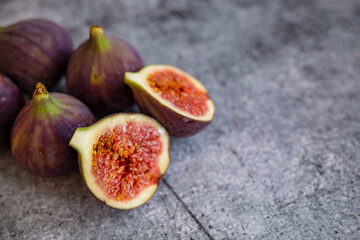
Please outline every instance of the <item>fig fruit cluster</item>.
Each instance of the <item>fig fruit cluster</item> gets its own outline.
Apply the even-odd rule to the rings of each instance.
[[[70,34],[63,28],[54,22],[43,19],[30,19],[0,28],[0,122],[1,138],[10,140],[12,154],[22,168],[35,175],[45,177],[54,177],[66,174],[78,167],[89,190],[100,200],[112,207],[122,209],[130,209],[144,204],[154,193],[170,162],[169,144],[170,136],[179,137],[188,137],[198,133],[212,122],[215,112],[215,106],[204,85],[194,77],[180,69],[169,65],[145,65],[143,59],[132,45],[118,37],[105,34],[104,30],[98,26],[91,26],[89,38],[74,50]],[[48,92],[60,79],[65,74],[66,87],[69,94],[52,92]],[[142,113],[123,113],[126,109],[136,102]],[[26,103],[24,97],[32,92],[32,99]],[[104,116],[97,120],[95,116]]]

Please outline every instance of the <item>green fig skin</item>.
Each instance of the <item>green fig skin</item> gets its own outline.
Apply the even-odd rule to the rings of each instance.
[[[73,51],[72,39],[67,31],[57,24],[51,21],[43,19],[30,19],[0,28],[0,71],[12,79],[21,90],[27,93],[32,93],[37,82],[41,82],[49,88],[53,86],[59,81],[65,70],[68,59]]]
[[[44,86],[38,82],[32,100],[28,102],[18,115],[13,126],[11,134],[11,149],[14,157],[21,166],[27,171],[35,175],[45,177],[57,177],[68,173],[78,168],[76,151],[68,146],[73,134],[78,127],[89,126],[96,120],[86,105],[79,100],[69,95],[60,93],[48,93]]]
[[[25,104],[25,100],[23,95],[16,85],[8,78],[0,73],[0,142],[4,141],[9,142],[10,136],[11,128],[15,120],[17,115],[22,108]]]
[[[93,26],[90,30],[90,38],[81,44],[78,49],[74,52],[69,61],[66,74],[66,82],[67,88],[70,94],[78,98],[88,105],[93,112],[100,114],[107,114],[121,111],[132,105],[134,101],[131,90],[124,82],[124,73],[137,71],[143,67],[144,63],[136,49],[120,38],[113,36],[106,36],[103,30],[97,26]]]

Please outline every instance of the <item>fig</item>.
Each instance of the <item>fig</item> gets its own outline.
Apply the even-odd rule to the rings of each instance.
[[[10,136],[11,128],[16,117],[19,112],[25,104],[25,100],[23,95],[16,85],[8,78],[0,73],[0,140],[4,142],[5,138],[8,142]]]
[[[31,93],[34,89],[37,82],[41,82],[49,88],[55,85],[60,79],[65,70],[68,59],[73,51],[72,44],[72,39],[67,31],[57,24],[51,21],[43,19],[29,19],[4,27],[0,27],[0,71],[12,79],[21,90],[27,93]]]
[[[173,66],[167,65],[150,65],[145,67],[138,72],[134,73],[129,72],[125,73],[125,83],[132,88],[136,102],[143,113],[152,116],[163,125],[171,136],[180,137],[186,137],[194,135],[198,133],[211,123],[215,113],[215,106],[212,100],[209,96],[206,89],[202,83],[189,74]]]
[[[94,122],[95,118],[86,105],[79,100],[69,95],[61,93],[49,93],[42,83],[37,83],[36,88],[33,94],[33,99],[25,105],[18,115],[13,126],[11,134],[11,148],[13,155],[19,164],[26,170],[34,175],[46,177],[54,177],[66,174],[77,168],[77,152],[68,146],[71,138],[77,127],[88,126]]]
[[[69,61],[66,73],[66,84],[70,94],[78,98],[88,105],[94,112],[106,114],[117,112],[123,110],[133,104],[134,102],[131,90],[124,82],[124,72],[130,72],[137,71],[144,66],[143,61],[137,51],[128,43],[118,37],[110,36],[106,36],[102,28],[98,26],[92,26],[90,30],[90,37],[76,49]]]
[[[75,132],[69,144],[78,151],[80,171],[83,178],[86,184],[95,197],[111,207],[121,209],[129,209],[137,207],[148,201],[155,192],[161,178],[166,171],[168,167],[170,159],[169,150],[169,137],[165,128],[155,120],[147,116],[140,113],[118,113],[106,117],[100,120],[91,126],[83,128],[78,128]]]

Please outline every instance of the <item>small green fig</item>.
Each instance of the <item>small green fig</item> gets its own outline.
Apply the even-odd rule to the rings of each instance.
[[[66,74],[66,82],[69,93],[78,98],[88,105],[94,112],[106,114],[121,111],[133,104],[133,99],[131,90],[124,82],[124,72],[130,72],[137,71],[143,67],[143,62],[137,51],[128,43],[118,37],[110,36],[106,36],[102,28],[98,26],[93,26],[90,30],[90,38],[87,40],[74,52],[69,61]]]
[[[37,82],[42,82],[49,88],[55,85],[63,74],[65,70],[68,59],[73,51],[71,38],[67,31],[57,24],[51,21],[43,19],[29,19],[4,27],[0,27],[0,71],[12,79],[21,90],[27,93],[31,93],[35,87]]]
[[[48,93],[45,87],[42,83],[38,83],[33,94],[33,100],[27,103],[18,115],[13,126],[11,136],[11,147],[13,155],[19,164],[27,171],[35,175],[46,177],[54,177],[63,175],[77,168],[77,158],[76,151],[69,147],[68,145],[77,127],[88,126],[94,122],[95,118],[86,105],[77,99],[69,95],[60,93]]]

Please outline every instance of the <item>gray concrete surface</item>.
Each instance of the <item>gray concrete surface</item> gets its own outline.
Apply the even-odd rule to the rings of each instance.
[[[32,176],[21,169],[6,148],[0,152],[0,239],[360,239],[360,2],[356,0],[227,0],[221,1],[189,0],[107,1],[37,0],[1,0],[0,5],[0,25],[6,25],[22,19],[37,17],[51,18],[69,30],[77,46],[88,37],[89,26],[96,24],[102,26],[106,32],[122,37],[137,48],[147,64],[160,63],[176,65],[199,78],[208,89],[217,106],[215,121],[203,132],[193,137],[171,140],[172,162],[155,195],[148,203],[134,210],[122,211],[109,208],[94,198],[86,188],[77,172],[61,178],[45,179]],[[63,89],[63,82],[57,87]]]

